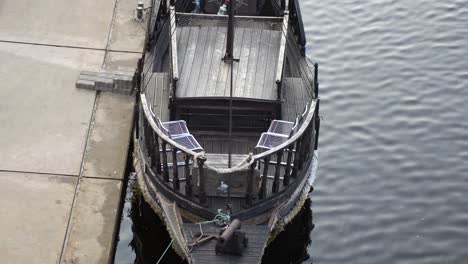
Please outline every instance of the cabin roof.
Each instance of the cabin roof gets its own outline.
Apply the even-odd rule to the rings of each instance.
[[[177,14],[178,18],[176,31],[177,41],[177,58],[179,77],[176,92],[176,97],[180,98],[203,97],[207,98],[222,97],[230,97],[230,63],[222,60],[225,53],[227,28],[226,18],[222,16],[198,16],[190,14]],[[233,64],[233,97],[257,99],[274,101],[278,99],[277,86],[275,82],[280,50],[282,31],[282,18],[242,17],[237,16],[234,41],[234,58],[240,59]]]

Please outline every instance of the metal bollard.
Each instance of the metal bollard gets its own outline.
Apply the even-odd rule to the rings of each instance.
[[[136,9],[136,19],[140,21],[144,20],[143,19],[143,17],[144,3],[142,1],[138,1]]]

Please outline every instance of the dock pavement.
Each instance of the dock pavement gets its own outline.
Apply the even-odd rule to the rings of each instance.
[[[74,263],[111,263],[120,219],[119,209],[132,127],[135,99],[131,96],[77,89],[75,83],[80,71],[123,70],[134,69],[142,50],[145,33],[144,26],[133,19],[137,0],[1,0],[0,6],[0,263]]]

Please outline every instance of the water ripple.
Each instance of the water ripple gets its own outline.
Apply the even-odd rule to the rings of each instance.
[[[316,183],[316,191],[312,194],[315,228],[311,235],[312,241],[309,251],[314,263],[468,263],[468,204],[467,199],[468,185],[468,61],[466,56],[468,49],[468,1],[392,1],[388,0],[368,1],[347,0],[343,1],[326,0],[302,2],[308,39],[308,54],[320,64],[320,73],[323,123],[320,142],[321,154],[320,176]]]

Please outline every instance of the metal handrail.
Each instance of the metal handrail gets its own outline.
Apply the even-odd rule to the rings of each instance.
[[[311,105],[309,109],[309,111],[304,121],[301,125],[298,131],[290,138],[285,142],[267,151],[254,155],[254,159],[257,160],[263,159],[268,156],[270,156],[286,148],[297,141],[303,134],[308,127],[312,121],[315,113],[316,104],[317,102],[316,100],[312,100]]]
[[[257,154],[253,156],[254,160],[259,160],[272,155],[286,148],[297,141],[300,138],[312,121],[315,113],[316,101],[317,100],[313,100],[309,109],[309,111],[304,121],[298,131],[290,138],[285,142],[267,151]],[[146,98],[145,94],[141,93],[140,98],[143,110],[146,118],[152,129],[156,132],[158,136],[172,146],[176,148],[193,157],[198,156],[204,156],[204,152],[200,153],[192,151],[188,149],[184,146],[179,144],[166,135],[164,132],[159,129],[151,115]]]
[[[179,144],[172,139],[168,136],[162,131],[160,129],[157,125],[150,112],[146,98],[145,94],[141,92],[140,97],[140,99],[145,117],[153,130],[157,133],[158,137],[159,137],[167,143],[185,153],[193,157],[199,156],[204,156],[204,152],[196,152],[188,149],[184,146]]]
[[[310,109],[304,121],[297,132],[290,138],[285,142],[267,151],[257,154],[253,156],[254,160],[259,160],[272,155],[286,148],[297,141],[302,135],[313,120],[314,114],[315,114],[316,100],[312,100]],[[151,115],[146,98],[145,94],[141,93],[140,98],[143,110],[146,118],[152,129],[156,132],[158,136],[172,146],[193,157],[198,156],[204,156],[204,152],[199,153],[192,151],[188,149],[184,146],[179,144],[166,135],[164,132],[159,129]]]
[[[289,14],[287,10],[284,15],[282,28],[282,32],[280,44],[280,49],[278,53],[278,64],[276,72],[276,82],[281,82],[281,81],[283,77],[284,64],[286,47],[287,35],[283,32],[288,32]]]
[[[177,82],[179,78],[178,66],[177,43],[177,37],[176,32],[177,34],[176,25],[176,13],[175,8],[174,6],[170,6],[170,13],[169,11],[170,19],[169,31],[170,33],[170,41],[171,47],[170,45],[171,65],[171,85],[172,83],[171,88],[172,97],[175,98],[176,94]]]

